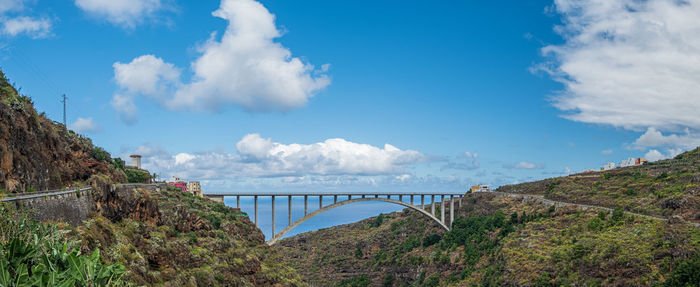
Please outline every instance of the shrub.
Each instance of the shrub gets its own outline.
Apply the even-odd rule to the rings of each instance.
[[[358,258],[358,259],[363,257],[363,253],[361,248],[360,247],[359,245],[356,249],[355,253],[355,257]]]
[[[439,234],[432,234],[423,238],[423,244],[422,242],[423,247],[427,247],[435,244],[440,241],[441,237]]]
[[[95,249],[90,255],[83,255],[79,248],[75,247],[73,242],[66,241],[55,225],[48,225],[31,220],[24,215],[15,211],[11,212],[0,204],[0,232],[8,240],[4,243],[0,243],[0,286],[117,286],[122,285],[121,277],[125,270],[124,266],[120,264],[107,265],[101,260],[99,250]]]
[[[540,274],[533,284],[533,286],[538,287],[546,287],[555,286],[552,284],[552,280],[549,274],[550,273],[544,272]]]
[[[391,274],[386,274],[383,279],[382,282],[382,286],[385,287],[389,287],[393,286],[394,278],[395,277]]]
[[[147,171],[129,168],[128,168],[124,170],[124,171],[127,177],[127,182],[130,183],[146,183],[150,181],[150,175]]]
[[[592,231],[598,231],[602,230],[604,226],[604,222],[598,217],[594,217],[588,224],[588,229]]]
[[[439,273],[438,275],[437,273],[432,275],[425,280],[423,286],[430,287],[435,287],[439,285],[440,280]]]
[[[107,162],[107,158],[108,160],[110,158],[110,154],[100,147],[94,147],[92,151],[92,154],[94,158],[98,161],[103,162]]]
[[[700,269],[700,256],[696,255],[689,259],[682,261],[673,271],[665,283],[666,286],[700,286],[700,272],[698,272]]]
[[[382,214],[384,213],[380,213],[380,215],[376,217],[372,223],[369,225],[372,227],[379,227],[384,221],[384,217],[386,217]]]
[[[371,282],[367,276],[368,275],[362,275],[348,279],[342,280],[334,286],[339,287],[364,287],[368,286],[372,283]]]
[[[624,210],[620,207],[616,207],[613,211],[612,213],[611,220],[616,223],[622,221],[624,217]]]

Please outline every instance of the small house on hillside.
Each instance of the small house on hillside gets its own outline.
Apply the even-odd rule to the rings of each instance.
[[[470,192],[491,192],[489,185],[475,185],[470,187]]]
[[[182,180],[178,177],[171,177],[167,182],[168,185],[180,188],[182,191],[183,192],[187,192],[188,188],[188,184],[187,181]]]
[[[196,181],[190,181],[188,184],[187,190],[195,196],[199,197],[203,197],[203,194],[201,189],[200,182]]]

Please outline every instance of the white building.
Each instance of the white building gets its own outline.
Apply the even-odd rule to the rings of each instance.
[[[135,167],[138,169],[141,169],[141,159],[142,157],[143,156],[134,154],[135,155],[130,155],[130,166]]]
[[[615,168],[615,164],[614,162],[610,162],[606,164],[605,164],[602,169],[603,170],[605,171],[614,169]]]
[[[629,158],[625,160],[624,160],[620,163],[620,167],[627,167],[636,165],[636,160],[633,158]]]

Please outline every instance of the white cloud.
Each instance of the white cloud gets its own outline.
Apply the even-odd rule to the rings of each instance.
[[[137,108],[133,102],[133,98],[129,96],[120,94],[115,94],[110,102],[113,107],[118,113],[120,117],[126,124],[131,125],[135,123],[137,118]]]
[[[26,16],[22,16],[3,21],[2,24],[3,27],[2,30],[3,33],[14,37],[20,34],[25,34],[33,38],[42,38],[46,37],[50,35],[51,27],[52,25],[50,20],[46,18],[38,19],[34,19]]]
[[[185,153],[180,153],[174,156],[175,161],[175,165],[179,165],[184,164],[196,158],[196,156]]]
[[[503,166],[504,168],[515,169],[540,169],[544,167],[543,165],[540,165],[533,163],[522,161],[515,164],[504,164]]]
[[[679,1],[675,0],[642,1],[632,0],[555,0],[556,11],[562,15],[563,25],[555,28],[565,39],[565,44],[545,46],[541,52],[552,60],[537,67],[547,72],[564,85],[564,89],[554,99],[554,106],[569,113],[565,117],[577,121],[612,125],[638,131],[650,128],[666,131],[677,131],[685,128],[700,129],[700,73],[700,0]]]
[[[152,55],[147,55],[136,58],[130,64],[114,63],[115,78],[122,89],[132,94],[141,94],[158,98],[160,104],[170,109],[194,109],[204,111],[218,111],[228,105],[237,105],[249,111],[284,111],[303,106],[318,92],[330,84],[330,79],[326,74],[329,65],[324,65],[319,69],[293,56],[290,50],[275,41],[282,34],[275,25],[275,17],[261,3],[251,0],[222,0],[220,8],[213,15],[227,20],[229,24],[221,39],[217,41],[215,32],[206,43],[198,48],[202,55],[190,64],[194,75],[189,83],[179,82],[180,70],[174,66]],[[131,73],[147,74],[146,78]]]
[[[162,96],[169,86],[177,82],[180,76],[181,71],[172,64],[163,62],[163,60],[152,55],[144,55],[134,59],[129,63],[123,63],[117,62],[113,64],[115,81],[121,87],[133,94],[138,93],[154,97]]]
[[[160,0],[76,0],[75,5],[88,14],[96,18],[103,19],[113,24],[127,28],[133,28],[137,25],[142,23],[146,19],[152,18],[156,13],[165,7]]]
[[[609,155],[613,153],[613,150],[611,149],[608,149],[601,151],[601,154],[604,155]]]
[[[663,159],[666,159],[667,157],[657,150],[655,149],[651,149],[645,154],[645,158],[651,162],[656,161]]]
[[[243,137],[236,145],[238,153],[230,153],[223,151],[208,151],[204,152],[171,154],[159,146],[145,145],[129,151],[123,151],[124,156],[133,153],[142,154],[144,168],[169,176],[174,175],[193,178],[204,179],[237,178],[235,177],[254,178],[320,176],[360,176],[397,175],[407,181],[412,177],[406,177],[405,169],[414,164],[426,161],[426,157],[418,151],[402,150],[386,143],[382,149],[371,145],[351,142],[341,139],[329,139],[325,141],[311,144],[282,144],[261,137],[257,134],[250,134]]]
[[[79,117],[75,122],[69,125],[69,129],[70,129],[78,133],[88,133],[95,132],[99,131],[99,127],[94,121],[92,117],[87,118],[83,118]]]
[[[44,17],[38,18],[25,15],[27,11],[26,3],[33,1],[21,0],[0,0],[0,34],[14,37],[20,35],[27,35],[28,37],[36,39],[51,36],[52,21],[48,18]]]
[[[687,128],[684,135],[675,134],[663,135],[662,132],[650,126],[644,134],[643,134],[634,142],[633,147],[639,149],[643,149],[649,147],[672,147],[684,149],[691,149],[700,146],[700,135],[694,134]]]
[[[273,142],[269,139],[264,139],[258,134],[249,134],[236,144],[240,156],[256,164],[249,166],[249,173],[261,175],[282,175],[315,174],[327,175],[340,174],[353,174],[357,175],[370,174],[393,174],[401,171],[403,166],[425,160],[425,156],[416,151],[408,150],[401,150],[389,144],[385,144],[383,148],[380,148],[366,144],[353,143],[339,138],[331,139],[321,142],[307,145],[299,144],[291,144],[287,145]]]
[[[15,11],[22,10],[24,7],[24,2],[26,2],[26,0],[0,0],[0,14],[10,11]]]

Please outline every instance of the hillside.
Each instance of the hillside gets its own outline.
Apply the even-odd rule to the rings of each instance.
[[[69,130],[62,124],[53,122],[35,110],[31,99],[18,93],[16,89],[10,84],[4,74],[0,70],[0,193],[29,192],[50,189],[58,189],[65,186],[79,184],[96,174],[106,175],[116,182],[123,182],[127,180],[124,170],[124,163],[119,159],[113,160],[107,152],[100,148],[93,145],[90,139],[79,135]]]
[[[586,173],[514,185],[501,186],[498,190],[505,192],[542,195],[546,198],[554,200],[602,206],[613,208],[620,207],[628,211],[657,216],[666,217],[678,216],[686,220],[700,223],[700,147],[691,151],[683,153],[672,159],[658,161],[639,166],[619,168],[608,171]]]
[[[583,210],[575,206],[555,207],[537,200],[487,193],[469,194],[464,198],[462,207],[454,211],[458,218],[450,232],[441,232],[427,219],[414,212],[400,212],[384,216],[383,224],[371,226],[376,217],[352,224],[302,234],[280,241],[278,248],[287,262],[301,271],[302,278],[314,286],[524,286],[555,286],[568,285],[601,286],[687,286],[696,286],[700,280],[700,230],[687,221],[697,221],[698,208],[697,201],[698,166],[696,162],[698,149],[675,158],[646,166],[616,170],[589,178],[578,175],[504,187],[500,191],[540,194],[550,198],[601,205],[617,209],[611,213],[591,209]],[[624,209],[659,216],[677,216],[668,221],[625,214]],[[668,202],[685,202],[676,208],[670,208]],[[577,197],[584,194],[580,190],[588,190],[588,196]],[[669,191],[675,186],[685,189]],[[592,189],[601,191],[590,195]],[[554,188],[550,188],[552,182],[557,182]]]
[[[296,286],[303,285],[295,271],[280,263],[275,252],[264,243],[264,236],[249,219],[247,215],[239,210],[174,189],[170,191],[152,192],[145,189],[137,188],[121,192],[97,194],[95,198],[100,208],[98,213],[78,228],[63,224],[62,229],[69,231],[68,237],[79,242],[84,254],[100,249],[107,262],[124,264],[126,270],[123,280],[138,285],[191,286],[269,286],[277,284],[284,286]]]

